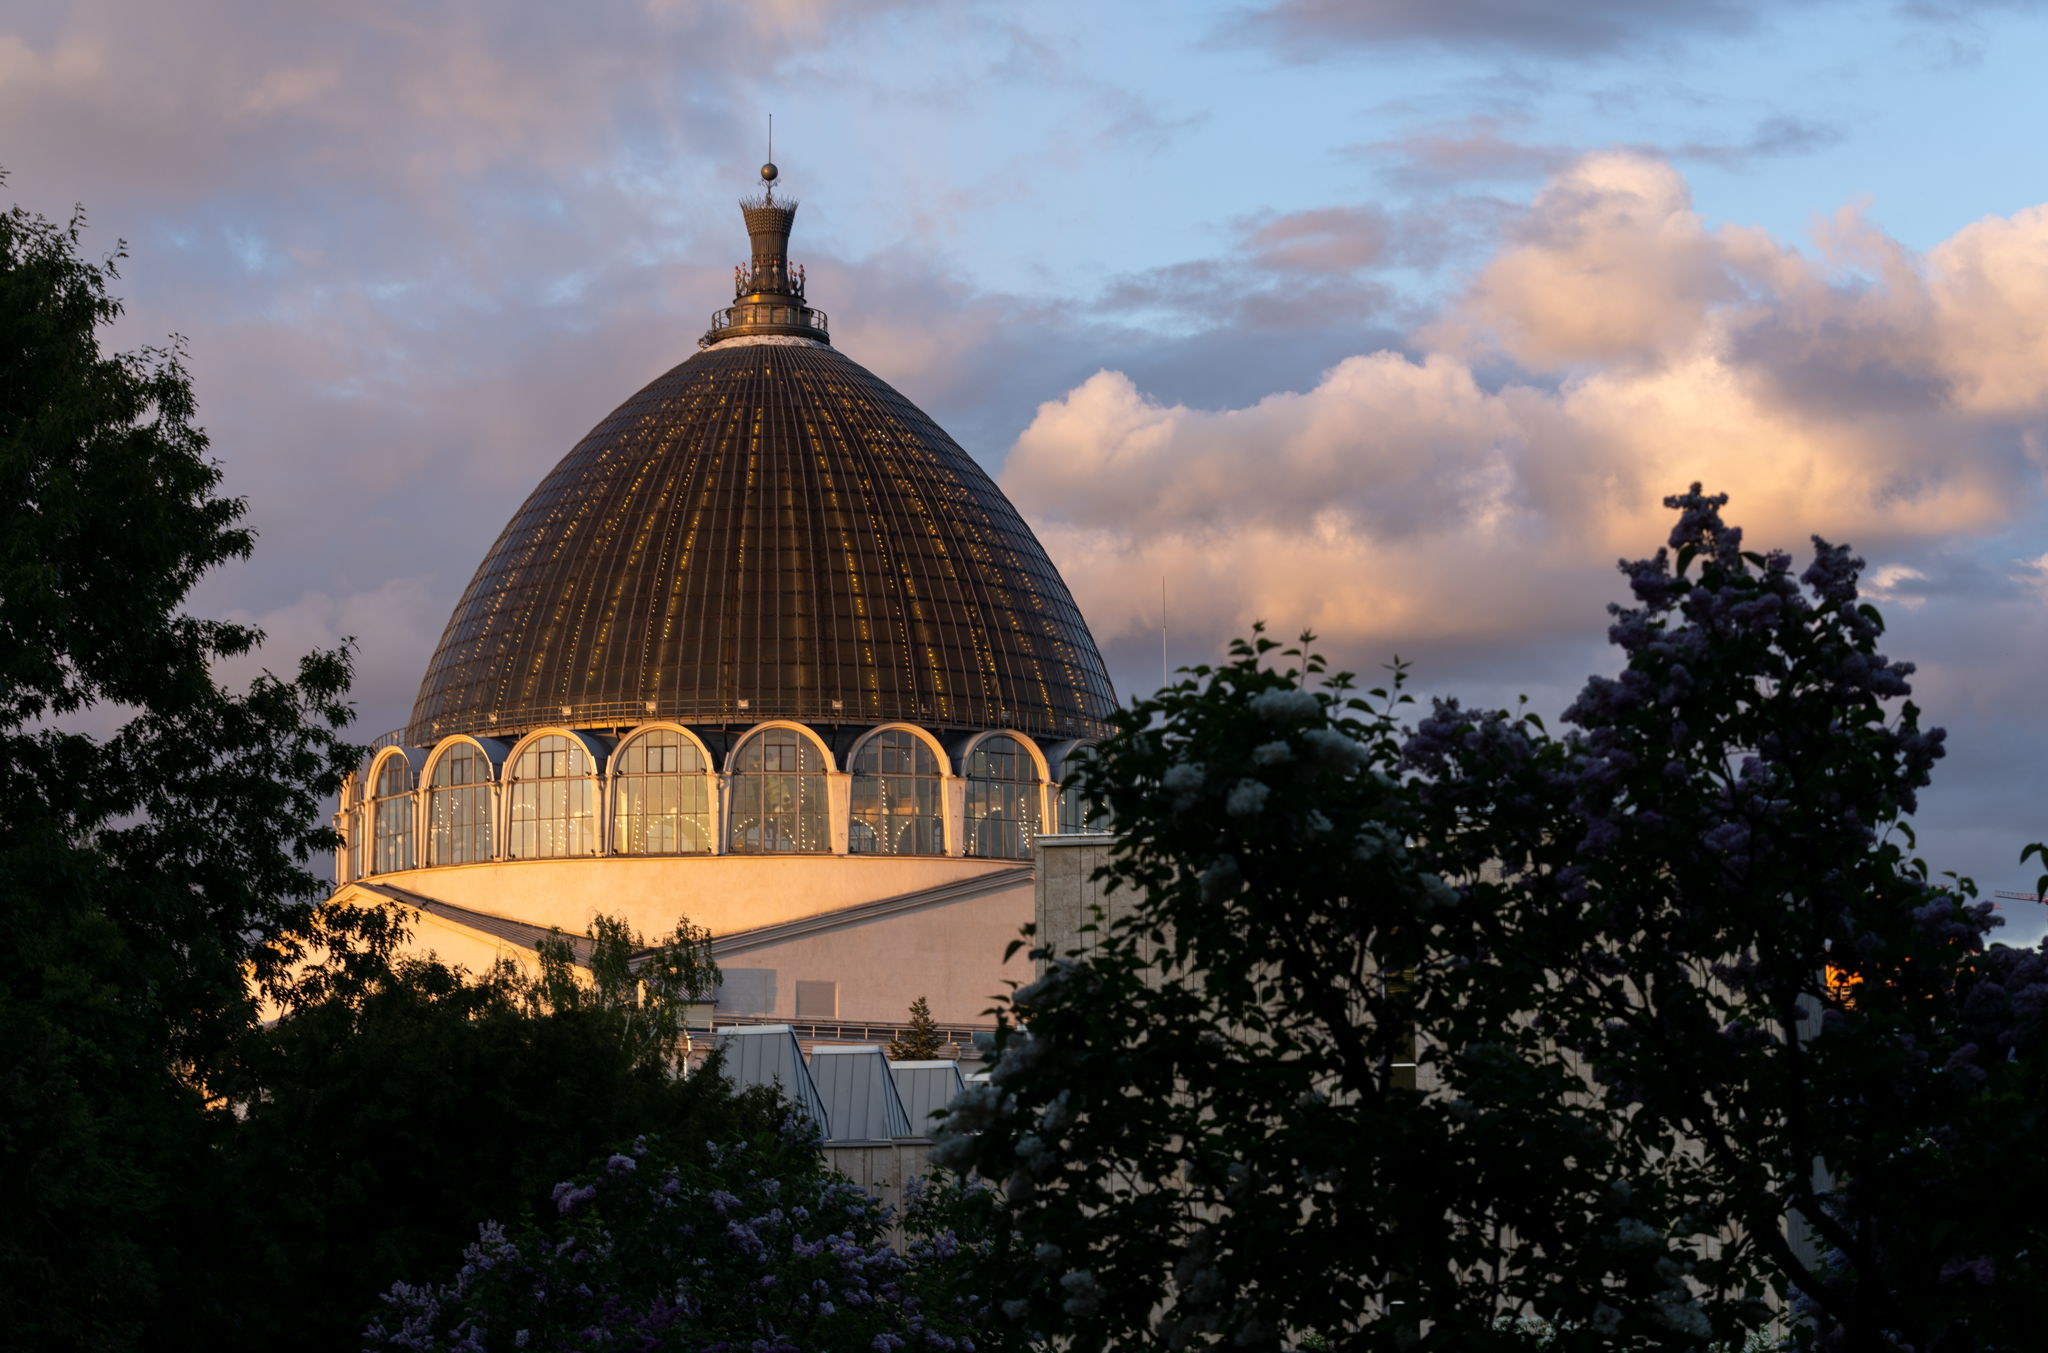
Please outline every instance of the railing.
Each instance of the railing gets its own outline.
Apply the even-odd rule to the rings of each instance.
[[[586,730],[624,730],[658,719],[684,723],[744,727],[771,716],[771,712],[747,707],[755,702],[712,698],[705,700],[584,702],[569,706],[530,706],[502,709],[483,716],[446,720],[444,728],[429,728],[428,743],[456,732],[511,740],[539,728],[564,726]],[[974,705],[943,717],[923,705],[910,710],[846,708],[859,701],[822,699],[776,705],[771,717],[789,718],[816,725],[870,725],[902,719],[935,730],[975,730],[1012,727],[1016,712],[1006,707]],[[1049,738],[1078,736],[1067,731],[1020,729],[1030,735]],[[404,730],[398,730],[375,743],[375,749],[400,743]],[[1100,736],[1100,731],[1091,729],[1085,736]]]
[[[690,1024],[692,1034],[709,1034],[717,1027],[775,1025],[787,1024],[798,1038],[816,1041],[859,1043],[887,1043],[910,1029],[908,1022],[847,1021],[843,1020],[799,1020],[776,1016],[747,1016],[714,1014],[707,1024]],[[993,1033],[993,1025],[938,1024],[935,1030],[948,1039],[948,1047],[940,1056],[956,1060],[972,1047],[975,1033]]]
[[[715,332],[739,326],[777,326],[814,330],[821,333],[829,333],[828,315],[824,312],[807,307],[764,304],[749,304],[713,311],[708,330]]]

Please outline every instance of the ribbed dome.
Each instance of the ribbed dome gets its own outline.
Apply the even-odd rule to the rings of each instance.
[[[706,339],[712,345],[646,386],[596,426],[542,482],[499,537],[453,614],[419,692],[408,734],[417,743],[458,731],[504,734],[549,723],[617,727],[655,718],[743,725],[777,716],[838,725],[903,720],[934,728],[1010,728],[1050,738],[1101,736],[1115,700],[1102,661],[1068,590],[1032,533],[988,475],[936,424],[889,385],[817,338],[760,336],[737,306]]]

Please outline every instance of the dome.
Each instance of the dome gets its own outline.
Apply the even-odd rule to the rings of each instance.
[[[764,197],[742,204],[754,246],[752,266],[735,270],[735,305],[717,314],[699,352],[642,388],[601,421],[543,480],[500,535],[455,608],[419,691],[406,739],[420,745],[453,733],[506,734],[548,725],[623,726],[654,719],[742,726],[780,717],[818,724],[912,723],[937,730],[1007,728],[1050,739],[1100,737],[1115,700],[1099,651],[1056,568],[1002,491],[965,451],[902,394],[830,345],[823,315],[804,303],[802,271],[787,264],[785,243],[796,203]]]

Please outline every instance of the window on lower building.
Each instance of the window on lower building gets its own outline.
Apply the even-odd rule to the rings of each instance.
[[[800,1020],[829,1020],[838,1018],[836,981],[800,981],[795,982],[796,1018]]]

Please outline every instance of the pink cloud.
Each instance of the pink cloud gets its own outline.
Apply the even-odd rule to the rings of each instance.
[[[1340,361],[1311,389],[1214,411],[1155,401],[1119,372],[1104,371],[1042,407],[1011,450],[1002,482],[1045,538],[1098,631],[1115,636],[1157,626],[1159,576],[1182,580],[1182,618],[1219,640],[1257,618],[1316,628],[1346,652],[1376,655],[1429,642],[1499,645],[1587,628],[1619,555],[1646,553],[1667,529],[1659,499],[1696,479],[1735,495],[1734,517],[1760,546],[1802,547],[1808,532],[1896,550],[2004,528],[2038,498],[2048,303],[2048,209],[1977,222],[1921,257],[1851,213],[1828,225],[1812,258],[1755,231],[1702,222],[1675,170],[1640,156],[1604,153],[1579,161],[1543,188],[1523,221],[1439,320],[1415,333],[1415,355],[1384,350]]]

